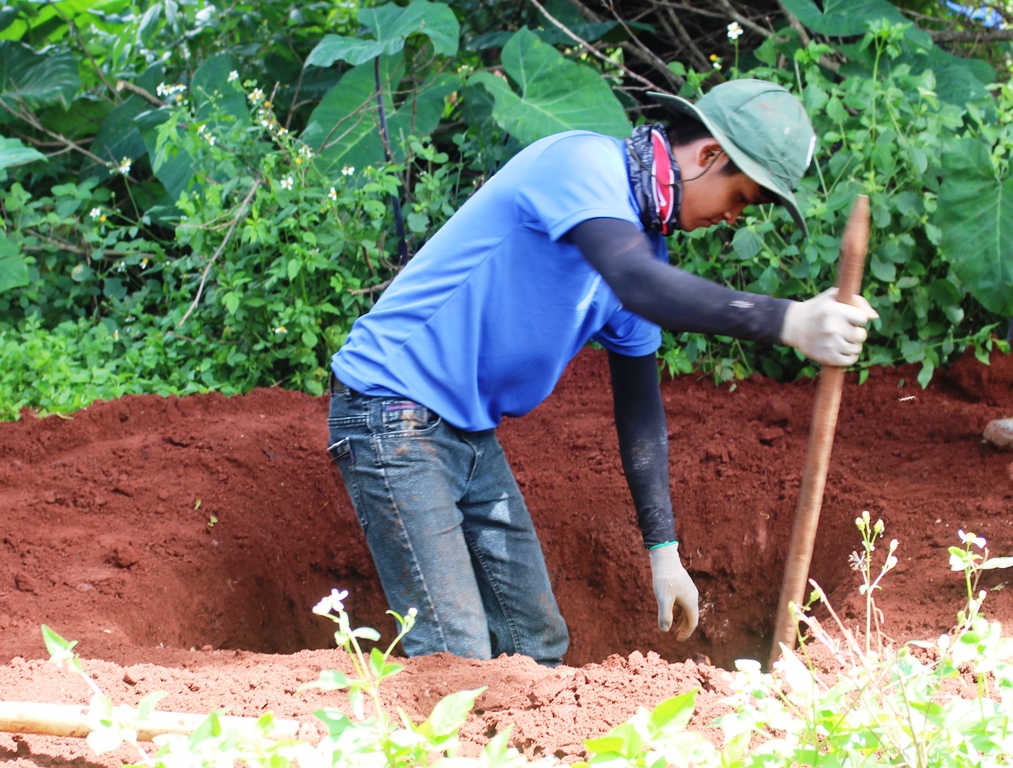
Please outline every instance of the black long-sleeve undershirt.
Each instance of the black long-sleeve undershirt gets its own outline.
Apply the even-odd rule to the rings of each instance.
[[[625,308],[667,329],[678,332],[695,332],[730,336],[742,339],[774,343],[779,341],[785,312],[790,301],[734,290],[694,275],[657,259],[644,233],[634,224],[621,219],[596,218],[581,222],[566,234],[566,239],[576,245],[617,296]]]
[[[608,357],[613,391],[615,420],[622,463],[646,547],[676,540],[674,519],[670,495],[667,425],[659,387],[656,355],[629,357],[610,352]]]
[[[624,307],[665,328],[679,332],[701,332],[767,342],[778,342],[788,301],[736,291],[698,277],[656,259],[643,232],[630,222],[616,219],[590,219],[574,227],[565,238],[574,243],[622,302]],[[667,424],[659,388],[656,356],[631,357],[609,352],[615,419],[621,458],[646,547],[675,540],[676,536],[669,484]]]

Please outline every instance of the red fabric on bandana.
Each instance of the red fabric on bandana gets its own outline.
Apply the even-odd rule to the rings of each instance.
[[[651,130],[651,138],[654,151],[652,174],[652,185],[656,208],[661,224],[661,231],[664,236],[671,233],[670,223],[675,207],[675,182],[674,175],[668,152],[668,145],[663,135],[658,130]]]

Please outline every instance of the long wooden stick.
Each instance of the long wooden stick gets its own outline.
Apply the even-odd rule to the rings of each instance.
[[[68,737],[86,737],[92,729],[87,724],[88,706],[22,702],[0,702],[0,731]],[[202,715],[162,712],[155,711],[137,725],[138,741],[151,741],[155,736],[167,734],[191,734],[206,717]],[[273,739],[294,739],[299,737],[302,725],[299,721],[276,719],[268,736]],[[223,716],[219,718],[224,727],[254,728],[258,718],[249,717]]]
[[[804,601],[806,585],[819,518],[842,392],[845,368],[828,366],[823,368],[818,384],[803,476],[794,521],[769,662],[770,667],[780,657],[782,643],[789,652],[795,647],[796,627],[791,614],[791,603],[801,605]],[[859,195],[854,204],[843,235],[838,281],[838,302],[847,303],[860,291],[869,235],[869,204],[867,195]]]

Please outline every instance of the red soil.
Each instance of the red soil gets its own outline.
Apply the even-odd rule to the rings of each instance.
[[[332,626],[309,611],[332,587],[346,588],[353,624],[393,630],[372,564],[339,478],[326,459],[326,400],[272,388],[243,396],[133,397],[92,406],[68,418],[24,416],[0,429],[0,700],[84,704],[89,697],[83,682],[48,665],[39,627],[45,623],[78,644],[86,668],[118,703],[134,704],[153,690],[169,691],[159,709],[203,713],[219,707],[244,716],[268,711],[312,723],[312,711],[324,704],[343,706],[339,694],[293,692],[326,668],[347,667],[341,652],[332,649]],[[701,591],[701,627],[684,645],[657,631],[648,568],[618,458],[604,353],[587,350],[572,364],[554,395],[531,415],[502,424],[500,436],[533,514],[573,642],[564,667],[550,671],[516,656],[479,663],[442,656],[407,661],[406,671],[385,683],[387,700],[421,720],[440,697],[456,690],[489,686],[461,734],[465,752],[473,754],[492,732],[513,724],[513,743],[530,754],[581,755],[582,741],[679,692],[699,686],[697,725],[704,725],[720,710],[727,668],[736,657],[767,658],[816,389],[812,382],[780,384],[756,377],[730,388],[688,376],[662,385],[670,429],[672,485],[684,558]],[[1013,357],[994,355],[988,368],[968,356],[924,391],[915,382],[915,369],[875,370],[862,387],[850,377],[844,393],[811,573],[850,625],[864,617],[847,557],[861,542],[853,520],[865,510],[886,523],[886,539],[898,538],[900,563],[879,595],[888,634],[898,640],[936,636],[950,627],[964,595],[962,577],[948,571],[946,548],[958,543],[958,528],[984,536],[993,555],[1013,554],[1013,479],[1010,459],[980,439],[988,420],[1013,416]],[[106,766],[130,753],[96,759],[82,741],[0,733],[0,761],[17,766]],[[1008,622],[1013,610],[1008,571],[990,571],[983,579],[987,616]]]

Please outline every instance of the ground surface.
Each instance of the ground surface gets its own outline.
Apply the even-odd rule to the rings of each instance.
[[[341,702],[335,694],[293,692],[324,669],[345,666],[341,653],[328,649],[332,628],[309,609],[334,586],[346,589],[353,623],[391,631],[378,581],[347,498],[324,454],[326,400],[279,390],[260,390],[243,397],[133,398],[93,406],[68,418],[30,416],[0,428],[0,700],[86,704],[85,684],[44,662],[41,623],[78,642],[86,667],[117,702],[134,703],[153,690],[169,691],[159,709],[203,713],[218,707],[240,715],[274,712],[312,722],[312,709]],[[521,658],[474,662],[439,656],[411,661],[387,688],[387,698],[422,719],[440,697],[456,690],[489,685],[462,734],[471,751],[494,731],[512,723],[514,743],[529,754],[580,755],[581,741],[678,692],[700,686],[698,724],[720,711],[726,668],[739,656],[766,659],[807,442],[815,386],[810,382],[779,384],[759,378],[716,389],[709,380],[686,377],[662,385],[670,432],[672,485],[684,558],[701,591],[702,619],[695,637],[681,646],[656,629],[648,569],[617,455],[604,353],[587,350],[572,364],[554,395],[527,418],[505,422],[499,433],[539,529],[557,597],[573,635],[566,666],[550,671]],[[898,538],[900,563],[880,597],[892,638],[932,637],[949,628],[961,604],[963,584],[947,567],[946,551],[962,528],[986,537],[993,555],[1013,554],[1013,455],[1000,453],[980,438],[988,421],[1013,415],[1013,358],[996,355],[988,368],[967,357],[924,392],[914,381],[915,370],[876,370],[862,387],[850,378],[844,393],[811,574],[827,589],[841,614],[854,623],[861,615],[848,555],[859,546],[853,519],[865,509],[885,521],[887,538]],[[91,756],[81,741],[0,733],[0,761],[17,766],[88,766],[117,764]],[[1013,611],[1006,571],[992,571],[981,585],[991,590],[985,613],[1008,623]]]

